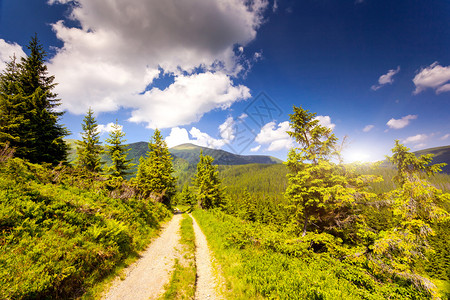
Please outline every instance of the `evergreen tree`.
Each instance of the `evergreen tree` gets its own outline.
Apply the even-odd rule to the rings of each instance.
[[[357,228],[364,225],[361,218],[354,211],[357,201],[361,202],[373,195],[365,191],[367,184],[373,180],[373,176],[359,176],[341,164],[336,164],[331,161],[334,156],[339,161],[336,145],[337,139],[331,129],[320,125],[315,113],[310,113],[302,108],[294,106],[294,114],[290,114],[290,124],[292,131],[287,132],[301,146],[290,150],[286,164],[289,170],[288,176],[288,186],[284,195],[294,208],[294,219],[302,228],[303,237],[312,223],[314,224],[314,229],[320,232],[326,232],[353,240],[363,232]]]
[[[188,184],[185,184],[182,191],[179,195],[179,204],[185,205],[194,206],[196,202],[195,196],[192,192],[191,189]]]
[[[170,205],[171,198],[175,193],[175,188],[176,178],[172,175],[174,172],[172,161],[172,157],[168,149],[167,145],[162,136],[160,131],[156,129],[152,138],[148,146],[149,150],[145,159],[141,157],[136,179],[138,187],[144,197],[151,197],[158,201],[165,203],[166,205]]]
[[[369,254],[369,258],[379,268],[386,272],[410,279],[415,279],[422,284],[427,284],[426,279],[414,275],[414,265],[419,261],[425,259],[427,253],[431,250],[427,239],[434,234],[432,223],[449,220],[449,215],[442,207],[448,206],[450,202],[450,194],[443,193],[427,181],[425,177],[441,171],[442,164],[432,165],[432,154],[424,155],[417,157],[397,140],[393,149],[393,156],[388,158],[398,171],[393,181],[397,184],[397,189],[387,193],[385,196],[393,212],[393,227],[380,232],[372,248],[374,252]]]
[[[200,160],[197,166],[197,172],[194,179],[194,183],[196,188],[196,192],[197,200],[199,206],[204,209],[208,209],[218,207],[222,204],[223,200],[223,193],[219,177],[218,167],[212,165],[214,160],[211,156],[205,155],[204,156],[202,151],[200,155]]]
[[[34,162],[46,162],[55,164],[66,160],[68,148],[63,139],[69,132],[57,122],[64,112],[56,112],[55,108],[60,105],[60,101],[52,91],[55,86],[54,76],[48,76],[45,61],[46,53],[35,35],[28,46],[30,53],[28,57],[22,58],[19,64],[14,56],[4,72],[0,76],[0,145],[10,143],[12,147],[16,148],[16,155]]]
[[[110,133],[109,138],[105,140],[110,145],[106,145],[107,151],[112,161],[112,167],[108,168],[108,172],[113,176],[123,178],[131,173],[130,169],[135,165],[131,163],[131,159],[127,159],[127,154],[129,150],[123,143],[127,141],[124,139],[125,134],[122,130],[120,124],[119,126],[116,119],[116,123],[112,127],[113,129]]]
[[[83,131],[82,136],[82,141],[77,141],[77,157],[76,164],[80,167],[90,172],[95,172],[93,173],[101,172],[101,155],[102,151],[100,141],[99,133],[98,129],[98,125],[94,116],[93,111],[90,107],[83,121],[82,126]]]

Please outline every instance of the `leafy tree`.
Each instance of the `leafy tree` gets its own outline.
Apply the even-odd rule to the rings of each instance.
[[[223,200],[223,192],[221,187],[219,178],[218,167],[212,165],[214,160],[211,156],[205,155],[204,156],[202,151],[200,155],[200,160],[197,166],[197,172],[194,179],[194,183],[196,187],[197,201],[199,206],[204,209],[208,209],[218,207],[222,204]]]
[[[17,64],[15,56],[7,65],[7,69],[0,76],[0,146],[9,142],[16,150],[16,155],[34,162],[46,162],[55,164],[66,160],[68,148],[63,139],[68,133],[67,129],[57,123],[64,112],[54,111],[60,105],[60,101],[52,91],[55,87],[54,76],[48,76],[47,67],[45,63],[46,54],[36,36],[31,39],[28,47],[30,54],[27,58],[21,58],[21,62]]]
[[[427,253],[432,250],[429,245],[428,238],[435,234],[431,224],[449,220],[449,215],[442,207],[450,203],[450,194],[443,193],[427,181],[425,177],[439,172],[444,164],[431,165],[433,154],[417,157],[397,140],[393,149],[393,156],[387,158],[398,169],[394,180],[398,188],[386,194],[386,198],[393,212],[394,220],[394,227],[381,231],[373,246],[373,254],[368,257],[383,271],[407,278],[420,285],[424,286],[428,289],[432,289],[432,284],[414,273],[413,268],[418,261],[425,259]]]
[[[109,138],[105,140],[110,145],[106,145],[107,151],[112,161],[112,166],[107,170],[112,176],[117,177],[123,178],[131,173],[130,169],[135,165],[131,163],[131,159],[127,159],[127,154],[129,150],[123,143],[127,141],[124,139],[125,134],[122,130],[120,124],[119,126],[116,119],[116,123],[112,127],[113,129],[110,133]]]
[[[137,185],[139,189],[144,197],[153,197],[156,201],[165,203],[166,205],[170,205],[171,198],[175,193],[175,188],[176,178],[172,175],[174,172],[172,161],[172,157],[168,149],[167,145],[162,136],[160,131],[156,129],[152,138],[148,146],[149,150],[145,159],[141,157],[136,177]]]
[[[98,125],[94,116],[92,108],[90,107],[83,121],[82,126],[83,131],[82,136],[82,140],[76,142],[77,146],[77,157],[76,164],[80,167],[90,172],[101,172],[101,164],[102,166],[101,157],[102,149],[100,143],[100,134],[98,130]]]
[[[334,157],[339,160],[336,144],[337,139],[330,128],[320,125],[315,113],[311,113],[303,108],[294,106],[294,114],[290,114],[290,125],[292,130],[287,132],[301,146],[290,150],[286,164],[290,172],[288,176],[288,185],[285,195],[289,201],[294,212],[294,220],[299,224],[303,223],[302,236],[306,235],[308,228],[313,224],[315,230],[322,232],[326,231],[338,235],[343,235],[347,238],[354,239],[364,231],[357,230],[355,222],[359,223],[363,221],[354,211],[357,202],[363,202],[372,195],[366,192],[364,188],[374,178],[370,176],[359,176],[341,164],[334,163],[330,160]],[[353,232],[350,237],[348,230],[353,228]]]

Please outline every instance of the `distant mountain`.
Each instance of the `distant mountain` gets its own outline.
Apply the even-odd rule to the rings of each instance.
[[[201,150],[206,155],[211,155],[214,159],[214,164],[219,165],[241,165],[258,163],[259,164],[278,164],[283,162],[281,160],[271,156],[259,155],[241,155],[235,154],[222,150],[213,149],[205,147],[198,146],[191,144],[183,144],[169,149],[174,158],[174,165],[182,165],[186,168],[186,164],[191,165],[195,165],[199,162],[199,157]],[[137,142],[126,145],[129,147],[128,158],[132,160],[132,163],[136,164],[135,169],[139,163],[139,158],[145,156],[148,150],[148,142]],[[69,154],[68,158],[70,163],[76,159],[76,140],[72,139],[66,139],[66,141],[69,146]],[[102,160],[108,164],[110,161],[109,157],[105,154],[102,155]]]
[[[271,156],[259,155],[243,155],[235,154],[222,150],[214,149],[198,146],[191,144],[184,144],[168,149],[174,156],[178,158],[182,158],[186,160],[191,164],[195,165],[198,163],[199,159],[200,152],[203,151],[203,154],[211,156],[214,158],[214,164],[219,165],[241,165],[258,163],[259,164],[275,164],[282,163],[282,161],[276,158]]]
[[[449,146],[445,146],[425,149],[414,152],[414,154],[418,156],[428,154],[434,154],[433,160],[432,163],[435,164],[444,163],[448,164],[441,169],[445,173],[450,174],[450,144]]]

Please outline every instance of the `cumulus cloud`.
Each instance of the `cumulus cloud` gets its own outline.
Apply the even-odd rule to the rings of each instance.
[[[417,119],[417,115],[408,115],[398,119],[391,118],[386,125],[393,129],[400,129],[405,127],[409,124],[411,120]]]
[[[21,57],[26,57],[26,55],[21,46],[16,43],[9,43],[6,41],[2,39],[0,39],[0,72],[3,72],[6,68],[6,64],[9,63],[14,56],[14,54],[18,60]]]
[[[189,137],[188,131],[187,130],[183,128],[175,127],[176,128],[172,128],[170,134],[165,139],[166,142],[169,148],[179,145],[187,143],[192,143],[192,142]]]
[[[400,66],[398,66],[397,69],[393,69],[389,70],[386,74],[380,76],[378,80],[378,85],[374,85],[370,88],[375,91],[379,89],[383,86],[387,84],[392,84],[394,81],[393,76],[397,74],[400,70]]]
[[[208,134],[202,131],[195,127],[192,127],[189,131],[184,128],[175,127],[171,129],[170,135],[166,137],[165,140],[169,148],[182,144],[187,143],[191,143],[196,145],[210,148],[219,149],[223,147],[226,143],[226,141],[222,139],[217,139],[212,137]]]
[[[205,113],[213,109],[227,107],[236,101],[248,98],[250,94],[247,87],[233,84],[233,79],[239,72],[245,72],[246,62],[241,53],[235,53],[236,46],[244,47],[256,37],[257,30],[263,21],[263,13],[269,4],[267,0],[244,1],[238,0],[185,1],[169,0],[138,0],[132,1],[114,0],[103,2],[87,0],[48,0],[49,4],[72,2],[70,17],[80,24],[80,28],[70,26],[62,20],[52,25],[57,37],[65,44],[50,61],[49,70],[58,80],[57,92],[63,100],[62,108],[81,115],[89,105],[97,112],[114,111],[123,107],[133,109],[131,121],[147,123],[149,127],[172,127],[196,121]],[[175,83],[164,89],[151,88],[151,83],[162,74],[174,75]],[[195,107],[205,107],[200,113],[193,109],[182,112],[178,110],[167,120],[167,112],[178,108],[181,102],[185,108],[187,102]],[[212,90],[205,96],[198,98],[192,98],[192,94],[196,94],[202,84],[213,84]],[[194,88],[185,86],[186,81]]]
[[[192,127],[189,131],[184,128],[176,127],[172,128],[170,134],[166,137],[165,141],[169,147],[173,147],[181,144],[188,143],[197,144],[195,145],[211,148],[218,149],[222,148],[225,144],[229,143],[235,139],[235,121],[230,115],[219,127],[219,133],[221,137],[220,139],[214,138],[208,134],[202,131],[195,127]]]
[[[438,62],[434,62],[434,63],[427,67],[420,70],[416,75],[413,80],[415,87],[414,94],[418,94],[423,91],[429,88],[434,89],[437,94],[450,91],[450,66],[445,67],[441,66]]]
[[[419,149],[424,147],[427,145],[425,143],[421,143],[414,146],[415,149]]]
[[[219,128],[220,136],[225,140],[231,141],[235,139],[235,128],[234,126],[235,122],[233,118],[232,116],[228,117],[224,123],[219,126]]]
[[[374,125],[368,125],[363,128],[363,132],[367,132],[371,131],[374,127]]]
[[[449,138],[450,136],[450,134],[446,134],[439,139],[444,140],[445,140]]]
[[[192,135],[194,139],[194,143],[198,145],[206,147],[215,149],[219,149],[221,148],[225,145],[226,141],[222,139],[216,139],[194,127],[188,132]]]
[[[335,126],[335,124],[331,123],[331,119],[330,116],[323,116],[319,115],[314,118],[314,120],[318,120],[319,122],[319,124],[332,130],[334,130]]]
[[[146,122],[149,128],[166,128],[189,124],[198,121],[205,113],[217,108],[225,109],[230,107],[234,102],[248,98],[251,96],[248,88],[241,85],[235,86],[229,76],[222,73],[215,73],[208,72],[198,74],[177,76],[174,83],[165,89],[154,88],[142,95],[133,97],[129,99],[129,104],[136,108],[132,112],[130,121],[138,123],[142,122]]]
[[[250,149],[251,152],[256,152],[260,150],[261,146],[262,145],[259,145]]]
[[[423,134],[416,134],[418,135],[411,136],[403,140],[403,143],[420,143],[425,141],[428,137],[427,135]]]
[[[287,134],[287,131],[291,130],[288,120],[284,122],[278,124],[278,125],[274,122],[270,122],[264,125],[261,129],[260,133],[256,136],[255,141],[261,144],[269,144],[268,149],[270,151],[277,151],[283,149],[288,149],[294,147],[294,142],[292,138]]]
[[[113,131],[114,130],[113,126],[116,124],[111,122],[105,125],[103,124],[98,124],[97,130],[101,135],[105,133],[109,133]],[[123,126],[121,125],[119,125],[119,129],[122,130]]]

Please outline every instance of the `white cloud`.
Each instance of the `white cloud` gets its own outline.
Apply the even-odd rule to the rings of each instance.
[[[374,125],[368,125],[363,128],[363,132],[367,132],[371,131],[374,127]]]
[[[210,148],[219,149],[225,145],[226,141],[222,139],[216,139],[194,127],[193,126],[189,132],[186,130],[188,129],[176,127],[171,129],[170,135],[166,137],[165,140],[169,148],[182,144],[187,143],[191,143],[196,145]]]
[[[256,152],[260,150],[261,146],[262,145],[259,145],[250,149],[251,152]]]
[[[6,68],[6,64],[9,63],[12,59],[14,55],[16,56],[17,60],[17,62],[20,62],[20,57],[26,57],[26,55],[21,46],[16,43],[9,43],[6,41],[2,39],[0,39],[0,72],[3,72]]]
[[[427,145],[425,143],[421,143],[416,145],[412,148],[419,149],[424,147]]]
[[[423,134],[418,134],[414,136],[411,136],[403,140],[403,143],[420,143],[425,141],[428,137],[427,135]]]
[[[105,125],[103,124],[98,124],[97,130],[100,134],[101,135],[105,133],[109,133],[113,131],[114,130],[113,126],[116,124],[111,122]],[[119,129],[122,130],[123,128],[123,126],[121,125],[119,125]]]
[[[202,132],[198,129],[196,127],[192,127],[190,131],[189,132],[195,140],[193,142],[197,145],[215,149],[219,149],[225,145],[226,141],[222,139],[216,139],[212,137],[206,133]]]
[[[386,125],[393,129],[400,129],[405,127],[409,124],[411,120],[417,119],[417,115],[408,115],[403,117],[400,119],[396,119],[392,118],[388,121]]]
[[[444,140],[445,140],[449,138],[450,136],[450,134],[446,134],[439,139]]]
[[[196,74],[186,76],[180,75],[175,78],[175,82],[164,90],[154,88],[147,92],[141,96],[136,96],[129,99],[129,105],[136,108],[132,112],[130,121],[139,123],[146,122],[150,128],[166,128],[189,124],[193,122],[199,121],[204,114],[216,108],[224,109],[228,108],[236,101],[247,99],[251,96],[248,88],[242,85],[234,86],[229,76],[222,73],[215,73],[208,72],[204,73]]]
[[[228,117],[224,123],[219,126],[219,129],[220,135],[224,140],[231,141],[235,139],[235,128],[234,126],[235,122],[233,118],[234,117]]]
[[[413,80],[416,88],[413,94],[418,94],[423,91],[429,88],[434,89],[437,94],[450,91],[450,66],[445,67],[441,66],[438,62],[434,62],[434,63],[427,67],[420,70]]]
[[[192,142],[189,137],[188,131],[187,130],[183,128],[175,127],[176,128],[172,128],[170,134],[165,139],[166,142],[169,148],[186,143],[192,143]]]
[[[328,116],[323,116],[319,115],[314,118],[314,120],[319,120],[319,124],[322,126],[326,127],[332,130],[334,130],[335,126],[335,124],[331,123],[331,118]]]
[[[288,135],[286,131],[290,131],[291,129],[288,121],[283,122],[278,124],[278,125],[274,122],[270,122],[266,124],[262,127],[260,132],[255,139],[255,141],[261,144],[269,144],[268,151],[277,151],[283,149],[288,149],[293,147],[294,143],[293,139]]]
[[[380,76],[378,80],[378,85],[374,85],[370,88],[375,91],[379,89],[383,86],[387,84],[392,84],[394,81],[393,76],[397,74],[400,70],[400,66],[398,66],[397,69],[393,69],[389,70],[386,74]]]
[[[219,132],[222,139],[217,139],[212,137],[208,134],[203,132],[196,127],[192,127],[189,133],[185,128],[176,127],[172,128],[170,134],[164,139],[169,147],[173,147],[181,144],[188,143],[192,143],[201,146],[217,149],[222,148],[226,144],[234,140],[235,138],[235,121],[230,115],[219,127]]]
[[[272,6],[272,11],[275,13],[278,9],[278,1],[276,0],[274,0],[273,7]]]
[[[171,127],[189,123],[197,120],[205,113],[213,109],[225,107],[250,96],[248,88],[244,86],[235,86],[232,79],[239,72],[245,72],[247,66],[246,59],[235,53],[236,46],[243,47],[255,39],[257,30],[263,21],[263,13],[269,4],[267,0],[244,1],[238,0],[213,0],[209,1],[197,0],[186,1],[168,0],[137,0],[133,1],[113,0],[107,1],[73,0],[70,15],[82,28],[71,27],[62,21],[53,24],[53,30],[64,45],[50,62],[48,71],[56,76],[58,83],[56,91],[63,100],[61,108],[81,115],[89,105],[97,112],[114,111],[122,107],[134,109],[131,120],[135,122],[145,122],[151,127]],[[164,89],[152,89],[144,94],[141,93],[162,73],[175,75],[175,83]],[[213,89],[199,99],[191,96],[200,90],[201,84],[213,84]],[[185,107],[202,107],[201,112],[191,109],[181,112],[179,108],[180,103]],[[66,0],[48,0],[49,4],[70,2]],[[165,114],[174,109],[174,116]],[[195,87],[182,85],[186,82]]]

